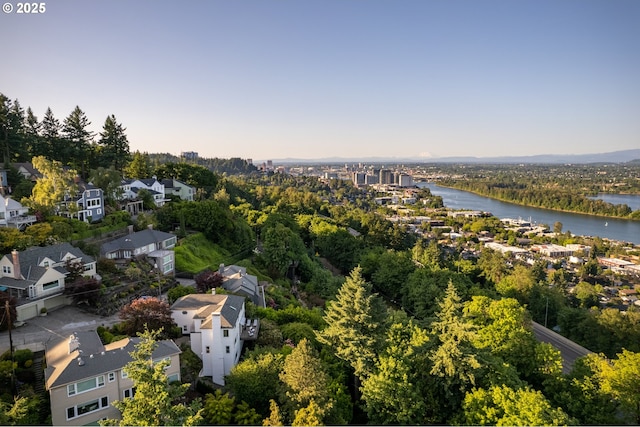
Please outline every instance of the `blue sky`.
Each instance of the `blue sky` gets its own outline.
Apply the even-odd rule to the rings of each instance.
[[[589,153],[640,148],[640,0],[502,0],[417,0],[284,0],[277,1],[47,0],[44,15],[0,14],[0,37],[3,41],[0,71],[0,92],[32,108],[40,120],[49,106],[61,122],[77,104],[87,115],[95,132],[100,131],[107,115],[113,114],[126,128],[132,150],[156,152],[196,151],[207,157],[275,158],[477,156]]]

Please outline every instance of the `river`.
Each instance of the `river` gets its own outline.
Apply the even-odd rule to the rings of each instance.
[[[449,188],[441,187],[434,183],[419,182],[418,187],[428,187],[432,194],[442,197],[446,207],[453,209],[467,209],[488,212],[499,218],[526,219],[538,224],[546,224],[552,229],[557,220],[561,223],[563,232],[570,231],[573,235],[594,236],[633,243],[640,246],[640,221],[608,218],[529,207],[500,201],[468,192]],[[640,204],[640,195],[625,195],[627,202]]]

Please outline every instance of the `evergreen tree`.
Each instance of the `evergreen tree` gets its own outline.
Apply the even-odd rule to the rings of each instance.
[[[42,139],[40,133],[42,125],[29,106],[26,113],[25,129],[27,158],[31,158],[35,156],[42,155]]]
[[[418,327],[412,320],[398,314],[397,319],[390,327],[387,336],[387,345],[380,357],[374,373],[367,377],[362,384],[362,396],[370,423],[381,425],[394,424],[415,425],[433,423],[432,415],[433,409],[430,404],[430,380],[426,374],[426,369],[428,365],[427,350],[428,337],[427,332]]]
[[[64,147],[64,145],[60,137],[60,132],[62,128],[60,123],[54,116],[51,109],[48,106],[42,121],[42,144],[39,155],[43,156],[50,159],[60,161],[62,158],[62,154]]]
[[[481,366],[476,356],[472,343],[475,339],[475,329],[473,325],[465,321],[462,317],[462,305],[454,285],[450,282],[447,288],[444,299],[439,303],[440,309],[436,316],[436,320],[431,324],[431,334],[435,339],[436,347],[431,351],[430,358],[432,362],[430,374],[441,378],[438,389],[442,392],[442,405],[449,408],[450,413],[458,409],[464,395],[475,384],[476,372]]]
[[[117,171],[122,172],[130,157],[129,144],[127,137],[125,133],[126,129],[121,124],[117,123],[116,119],[114,115],[109,115],[105,121],[103,128],[103,132],[100,133],[100,139],[98,142],[100,149],[101,165],[112,166]]]
[[[141,153],[137,150],[133,155],[131,162],[123,169],[124,173],[127,178],[134,179],[143,179],[151,177],[152,171],[148,153]]]
[[[91,144],[95,134],[87,129],[91,123],[79,106],[77,106],[63,122],[62,132],[67,142],[67,146],[62,159],[63,163],[69,164],[81,172],[82,176],[86,177],[85,172],[88,171],[89,159],[92,149]]]
[[[319,341],[332,347],[338,357],[349,363],[354,370],[355,375],[362,378],[371,373],[377,359],[377,355],[384,341],[384,334],[386,318],[386,309],[382,300],[378,296],[371,293],[371,286],[362,277],[360,267],[356,267],[346,279],[339,291],[336,300],[328,303],[324,318],[328,327],[321,331],[317,335]]]

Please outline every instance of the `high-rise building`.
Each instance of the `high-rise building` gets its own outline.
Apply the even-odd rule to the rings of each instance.
[[[391,170],[387,169],[381,169],[380,172],[380,176],[379,183],[382,184],[393,184],[393,174]]]

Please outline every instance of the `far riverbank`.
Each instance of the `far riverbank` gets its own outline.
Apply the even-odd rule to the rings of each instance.
[[[488,212],[499,218],[526,219],[538,224],[547,224],[551,229],[556,222],[562,223],[564,232],[568,231],[575,235],[599,237],[640,245],[640,221],[635,221],[624,219],[603,217],[520,205],[491,198],[466,191],[441,186],[431,182],[419,182],[417,187],[427,187],[434,195],[442,197],[446,207],[453,209],[463,209],[478,210]]]

